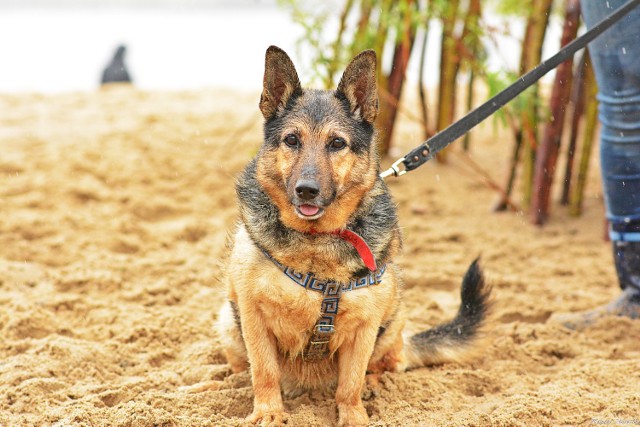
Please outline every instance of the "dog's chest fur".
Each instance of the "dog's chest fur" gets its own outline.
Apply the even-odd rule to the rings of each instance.
[[[243,224],[236,231],[229,267],[229,279],[234,282],[233,288],[241,310],[240,317],[255,315],[253,311],[258,311],[263,320],[264,333],[272,333],[282,354],[288,358],[300,356],[307,343],[312,329],[320,314],[322,294],[304,288],[294,282],[287,276],[255,246]],[[387,310],[380,310],[380,301],[394,301],[396,290],[396,271],[390,267],[385,273],[382,283],[373,287],[343,293],[340,300],[339,312],[335,321],[335,333],[332,338],[330,347],[333,351],[338,348],[344,339],[355,334],[365,318],[379,317],[378,322],[388,315]]]

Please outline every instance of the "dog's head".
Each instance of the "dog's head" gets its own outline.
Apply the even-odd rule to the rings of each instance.
[[[378,172],[378,167],[373,124],[379,112],[376,85],[376,54],[370,50],[357,55],[347,67],[336,90],[330,91],[302,89],[294,65],[285,52],[274,46],[267,49],[263,91],[259,106],[265,120],[265,140],[257,160],[257,176],[260,183],[280,212],[280,219],[286,226],[304,232],[314,230],[324,232],[344,227],[366,194],[374,185]]]

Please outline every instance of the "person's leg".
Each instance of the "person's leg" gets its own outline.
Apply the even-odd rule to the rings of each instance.
[[[638,7],[589,44],[589,49],[598,86],[601,167],[607,219],[611,223],[610,233],[619,283],[623,291],[621,296],[606,306],[577,316],[565,322],[566,326],[577,328],[585,326],[604,314],[614,314],[636,318],[640,317],[640,7]],[[583,17],[589,28],[626,2],[625,0],[587,0],[581,2]]]
[[[607,217],[618,233],[630,232],[635,233],[640,232],[640,227],[633,226],[628,230],[630,222],[640,223],[640,7],[638,7],[588,45],[598,85],[599,119],[601,123],[600,142],[602,174]],[[583,15],[588,28],[626,2],[626,0],[589,1],[582,1]],[[623,236],[615,233],[614,237],[624,240]]]

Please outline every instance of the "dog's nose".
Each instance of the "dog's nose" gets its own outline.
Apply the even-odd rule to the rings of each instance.
[[[304,179],[300,179],[296,184],[295,190],[297,196],[301,199],[306,201],[314,199],[318,195],[320,191],[319,185],[316,181],[312,180]]]

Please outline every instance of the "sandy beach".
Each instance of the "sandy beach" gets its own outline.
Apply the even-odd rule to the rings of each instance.
[[[250,374],[232,374],[225,360],[213,327],[224,293],[225,244],[237,218],[234,177],[257,151],[262,135],[257,93],[215,89],[187,92],[147,92],[124,86],[89,93],[0,95],[0,426],[239,426],[252,409]],[[532,226],[523,212],[492,213],[497,195],[471,167],[456,145],[446,166],[433,163],[389,184],[398,207],[404,236],[403,254],[397,261],[404,271],[408,328],[417,331],[454,317],[459,301],[459,283],[469,263],[479,254],[494,291],[495,307],[480,356],[465,364],[448,364],[381,376],[380,386],[362,391],[372,426],[568,426],[623,422],[640,424],[640,322],[619,318],[603,319],[584,332],[573,332],[547,321],[553,313],[587,309],[609,301],[618,291],[609,243],[604,241],[604,218],[597,166],[593,164],[583,216],[572,219],[564,208],[554,204],[551,221],[542,229]],[[332,389],[285,399],[291,426],[327,426],[337,421]],[[471,158],[503,182],[512,143],[487,123],[473,136]],[[403,116],[396,139],[399,155],[422,140],[419,126]],[[222,382],[220,390],[185,394],[179,388],[214,379]]]

